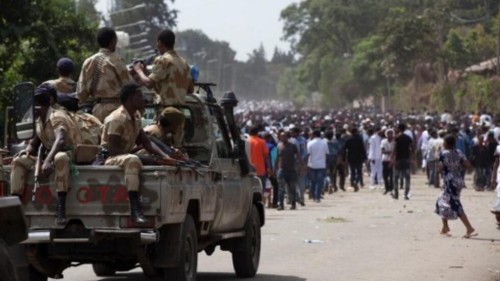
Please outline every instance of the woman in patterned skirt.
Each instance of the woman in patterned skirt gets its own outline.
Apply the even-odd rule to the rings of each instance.
[[[466,215],[460,200],[460,194],[464,184],[462,173],[465,169],[469,170],[471,166],[469,162],[463,154],[457,149],[455,149],[455,137],[452,135],[447,135],[444,140],[444,149],[440,154],[438,168],[442,174],[443,182],[442,190],[436,202],[436,212],[442,219],[443,226],[442,227],[441,234],[449,236],[450,229],[447,221],[459,218],[466,227],[466,234],[462,237],[469,238],[477,235],[474,228],[471,225]]]

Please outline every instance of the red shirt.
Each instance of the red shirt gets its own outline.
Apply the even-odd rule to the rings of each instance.
[[[249,149],[250,159],[250,163],[255,167],[257,176],[266,176],[266,160],[269,154],[267,146],[264,140],[257,136],[248,136]]]

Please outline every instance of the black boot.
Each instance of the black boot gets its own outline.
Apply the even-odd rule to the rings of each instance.
[[[139,193],[136,191],[129,191],[128,194],[129,199],[130,203],[131,213],[131,218],[134,223],[139,224],[144,224],[148,223],[148,220],[144,217],[141,206],[139,200]]]
[[[57,195],[58,196],[57,200],[56,215],[56,219],[55,221],[57,225],[65,225],[67,221],[66,220],[65,208],[66,202],[66,192],[58,192]]]

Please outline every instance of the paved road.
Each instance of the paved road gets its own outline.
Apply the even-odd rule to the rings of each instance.
[[[428,281],[450,280],[459,281],[500,281],[500,233],[489,210],[495,198],[494,192],[476,192],[469,188],[463,191],[462,199],[466,212],[480,236],[473,239],[462,239],[465,229],[459,220],[450,223],[452,237],[444,237],[438,234],[441,226],[440,218],[433,213],[434,202],[439,190],[425,186],[423,176],[413,176],[411,201],[394,200],[378,191],[371,191],[365,188],[356,193],[351,190],[326,196],[321,203],[307,202],[305,207],[294,210],[279,211],[267,208],[267,222],[262,231],[262,251],[260,268],[255,281],[318,281],[322,280],[349,281],[383,280]],[[230,253],[217,251],[210,257],[200,253],[198,281],[236,280],[232,266]],[[65,271],[65,280],[77,281],[148,280],[139,269],[129,273],[119,273],[113,278],[96,278],[90,266],[81,266]],[[313,240],[305,244],[304,240]]]

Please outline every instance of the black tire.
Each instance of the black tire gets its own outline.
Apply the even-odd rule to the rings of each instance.
[[[18,280],[13,263],[6,246],[3,240],[0,239],[0,275],[2,280],[4,279],[10,281],[16,281]]]
[[[107,264],[101,263],[93,263],[92,266],[94,273],[99,277],[111,276],[115,275],[116,271],[113,267]]]
[[[31,265],[30,264],[28,268],[29,274],[29,281],[47,281],[48,279],[48,277],[42,273],[40,272]]]
[[[115,271],[129,271],[137,267],[137,261],[133,260],[129,261],[122,261],[111,264],[113,269],[114,267]]]
[[[236,248],[237,250],[232,251],[232,259],[235,272],[238,277],[245,278],[254,277],[258,269],[260,260],[261,240],[260,217],[256,206],[253,206],[245,224],[245,236],[238,239]]]
[[[187,214],[183,225],[181,234],[180,257],[178,265],[174,267],[164,269],[164,279],[170,281],[195,281],[197,276],[197,263],[198,257],[197,232],[195,224],[193,219],[191,215]]]

